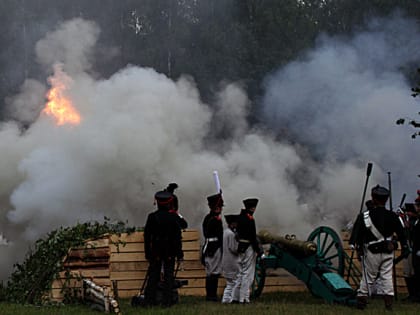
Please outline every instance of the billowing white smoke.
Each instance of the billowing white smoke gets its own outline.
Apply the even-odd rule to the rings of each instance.
[[[89,21],[76,19],[67,22],[38,42],[36,49],[39,61],[51,70],[51,80],[68,80],[68,96],[82,117],[81,124],[57,126],[51,118],[40,112],[45,105],[45,93],[50,87],[32,80],[23,84],[21,93],[10,100],[9,116],[30,125],[24,132],[14,121],[0,124],[0,149],[3,154],[0,163],[0,230],[13,244],[3,248],[0,260],[2,278],[8,277],[13,263],[21,259],[32,242],[57,227],[87,220],[101,220],[104,216],[129,222],[132,226],[142,226],[148,213],[153,210],[153,194],[171,182],[179,183],[180,210],[193,228],[200,228],[202,219],[207,211],[206,196],[216,193],[211,172],[218,170],[226,204],[225,213],[237,213],[242,206],[242,199],[252,196],[260,198],[256,221],[259,228],[270,228],[280,234],[293,233],[304,239],[314,227],[327,223],[337,228],[358,213],[365,175],[365,165],[368,160],[375,161],[374,176],[384,180],[378,173],[379,164],[385,170],[394,162],[401,166],[395,174],[411,166],[413,172],[415,159],[405,159],[406,154],[418,152],[404,129],[393,126],[396,118],[413,112],[414,106],[406,83],[396,69],[384,71],[379,67],[369,70],[370,63],[352,65],[343,54],[329,48],[327,39],[303,62],[296,62],[282,70],[269,82],[266,103],[267,120],[272,126],[286,129],[296,140],[293,145],[248,125],[249,99],[238,84],[228,84],[219,92],[217,104],[204,104],[192,80],[185,76],[175,82],[151,69],[129,66],[107,79],[97,80],[89,75],[91,54],[99,33],[97,26]],[[346,54],[357,61],[358,51],[354,49]],[[352,69],[358,65],[362,76]],[[345,44],[340,51],[348,52]],[[378,64],[382,61],[371,56]],[[344,129],[333,129],[338,125]],[[337,66],[330,65],[331,59]]]
[[[292,146],[280,144],[256,130],[250,130],[246,118],[250,102],[241,88],[234,84],[228,84],[220,91],[214,113],[201,100],[193,81],[185,77],[175,82],[151,69],[129,66],[105,80],[96,80],[88,74],[90,54],[100,32],[92,22],[76,19],[67,22],[38,42],[36,49],[39,61],[51,70],[50,83],[67,81],[67,96],[82,116],[81,124],[57,126],[53,119],[41,112],[45,105],[45,93],[50,87],[33,79],[24,83],[20,94],[10,100],[9,116],[30,126],[22,132],[17,122],[3,123],[0,127],[0,144],[3,154],[0,163],[0,191],[2,204],[0,215],[0,229],[14,244],[4,248],[0,260],[3,277],[7,276],[13,263],[22,258],[29,244],[53,229],[89,220],[101,220],[104,216],[129,222],[131,226],[143,226],[147,214],[154,209],[153,198],[155,192],[164,188],[171,182],[177,182],[181,211],[193,228],[200,228],[202,219],[207,211],[206,196],[216,193],[212,176],[213,170],[218,170],[226,203],[225,213],[239,213],[244,197],[255,196],[261,199],[257,216],[259,225],[275,227],[287,233],[309,229],[298,204],[298,190],[287,178],[303,163]],[[213,138],[222,134],[226,137],[217,141]]]
[[[333,38],[325,36],[320,38],[316,47],[297,60],[285,66],[267,79],[263,111],[264,121],[279,134],[291,139],[305,148],[316,163],[308,166],[307,174],[316,184],[316,190],[307,189],[308,197],[311,203],[328,212],[335,208],[337,215],[347,219],[351,211],[354,199],[362,195],[367,161],[372,161],[374,166],[367,197],[372,186],[378,184],[388,187],[388,179],[391,179],[393,207],[398,206],[404,193],[408,193],[406,202],[412,202],[419,185],[420,168],[417,158],[420,152],[420,144],[409,136],[416,131],[396,125],[396,119],[403,117],[418,119],[419,105],[418,100],[410,96],[411,87],[406,81],[400,70],[408,68],[413,74],[419,65],[420,55],[420,32],[418,23],[397,13],[386,19],[374,20],[365,31],[348,37]],[[307,188],[304,181],[300,186]]]

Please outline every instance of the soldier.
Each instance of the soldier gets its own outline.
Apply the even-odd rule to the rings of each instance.
[[[237,222],[237,215],[224,215],[228,226],[224,231],[223,236],[223,250],[222,265],[223,275],[226,281],[226,285],[223,294],[222,303],[235,303],[234,301],[238,302],[240,296],[234,297],[234,288],[235,284],[239,271],[239,256],[237,251],[238,245],[236,230]]]
[[[416,212],[417,217],[413,224],[412,233],[412,243],[413,247],[412,256],[413,269],[414,269],[413,289],[414,301],[416,302],[420,302],[420,218],[420,190],[417,190],[418,196],[415,201],[414,205]]]
[[[239,244],[238,245],[238,251],[240,258],[240,269],[237,280],[235,285],[235,289],[239,289],[239,303],[250,303],[250,290],[254,276],[257,256],[261,255],[262,253],[256,234],[256,228],[254,216],[258,202],[258,198],[249,198],[242,201],[245,207],[245,208],[241,210],[239,217],[238,216],[237,231]]]
[[[393,212],[386,209],[385,206],[389,196],[389,190],[378,185],[371,189],[372,204],[371,208],[359,214],[355,222],[350,241],[351,246],[356,246],[360,258],[362,262],[362,269],[363,273],[359,288],[357,292],[357,308],[361,309],[365,309],[367,305],[368,299],[372,292],[372,286],[379,274],[378,289],[378,293],[383,296],[386,309],[391,311],[394,297],[393,279],[392,275],[394,252],[396,244],[391,240],[395,232],[402,246],[403,252],[405,252],[409,249],[404,231],[397,215]]]
[[[182,229],[187,228],[187,221],[174,211],[173,206],[173,195],[166,191],[160,191],[155,194],[156,205],[158,209],[148,215],[144,231],[144,242],[145,256],[149,263],[147,284],[145,291],[145,301],[146,305],[156,305],[161,302],[163,306],[171,306],[174,302],[173,297],[174,271],[176,259],[183,260],[182,241]],[[161,270],[163,270],[163,276],[162,289],[163,287],[162,301],[158,301],[157,296],[158,285],[161,278]]]
[[[207,197],[208,204],[210,211],[205,217],[202,224],[204,239],[204,244],[202,250],[202,260],[205,266],[206,272],[206,301],[218,301],[217,293],[218,285],[218,279],[222,271],[222,255],[223,233],[223,225],[221,217],[222,209],[224,205],[221,193],[213,195]]]
[[[414,236],[413,238],[414,229],[416,225],[418,219],[418,215],[416,211],[415,203],[406,203],[403,209],[397,212],[405,229],[409,244],[412,248]],[[411,252],[403,261],[403,274],[407,289],[408,295],[405,300],[413,302],[419,301],[419,298],[416,293],[416,280],[414,276],[413,259]],[[420,203],[420,189],[416,201]]]

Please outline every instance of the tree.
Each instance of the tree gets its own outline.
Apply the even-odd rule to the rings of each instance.
[[[413,93],[412,94],[413,97],[416,97],[420,95],[420,82],[419,82],[416,87],[415,87],[411,89]],[[410,119],[409,118],[407,124],[411,125],[415,128],[420,128],[420,122],[416,120]],[[401,118],[396,121],[397,126],[398,125],[401,125],[405,123],[406,121],[406,119],[405,118]],[[416,131],[412,136],[413,139],[420,135],[420,131]],[[420,73],[420,68],[418,68],[417,72]],[[417,113],[420,115],[420,112]]]

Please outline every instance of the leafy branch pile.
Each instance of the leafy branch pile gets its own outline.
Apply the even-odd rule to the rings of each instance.
[[[107,233],[115,234],[135,232],[135,228],[130,228],[126,226],[124,222],[109,223],[109,218],[105,218],[104,223],[94,222],[82,223],[72,227],[62,227],[49,233],[45,239],[40,239],[36,241],[34,248],[29,250],[23,263],[14,265],[15,269],[10,278],[4,291],[4,298],[10,302],[19,303],[42,304],[44,294],[50,290],[52,281],[57,273],[62,270],[62,260],[70,248],[83,245],[85,240],[94,238],[98,238]]]

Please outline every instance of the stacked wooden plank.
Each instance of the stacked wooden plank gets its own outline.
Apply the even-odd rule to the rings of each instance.
[[[82,278],[91,279],[98,284],[106,287],[115,292],[118,297],[125,298],[130,298],[138,293],[143,284],[148,265],[144,253],[143,232],[136,232],[129,234],[113,235],[105,236],[102,240],[88,241],[85,248],[71,249],[64,262],[65,270],[60,273],[58,279],[52,284],[51,299],[56,300],[63,300],[62,288],[66,286],[67,292],[69,287],[75,292],[82,287]],[[183,241],[184,259],[177,273],[177,279],[187,280],[188,284],[179,289],[179,295],[205,296],[205,271],[200,261],[200,251],[201,235],[198,230],[188,229],[182,232]],[[307,291],[306,285],[285,270],[280,268],[268,270],[263,292],[284,291]],[[406,289],[402,273],[402,262],[396,266],[397,275],[398,293],[405,293]],[[349,257],[352,253],[348,243],[349,234],[343,231],[342,236],[343,247]],[[219,285],[218,293],[222,294],[225,282],[222,276]],[[352,263],[360,270],[360,264],[354,252]],[[356,289],[359,283],[352,283],[350,278],[349,283]],[[69,280],[69,273],[76,277]],[[348,280],[345,274],[344,278]]]
[[[64,270],[59,273],[53,282],[50,297],[53,301],[63,301],[63,299],[74,298],[80,297],[82,295],[83,279],[87,279],[94,280],[98,285],[110,288],[111,286],[109,267],[110,250],[109,241],[109,236],[104,236],[104,238],[96,240],[87,240],[85,245],[81,247],[69,249],[68,253],[65,258],[64,256],[63,263]]]
[[[144,241],[142,231],[130,234],[124,234],[120,236],[114,235],[111,237],[110,280],[115,282],[118,289],[118,295],[122,297],[130,297],[138,293],[143,284],[148,265],[144,252]],[[180,265],[177,274],[177,278],[188,280],[188,285],[182,287],[178,290],[180,295],[205,295],[205,274],[204,269],[200,262],[200,236],[197,230],[188,229],[182,232],[183,244],[184,260]]]
[[[129,298],[138,293],[143,284],[148,265],[144,252],[144,241],[142,232],[135,232],[130,234],[112,235],[106,236],[102,239],[90,243],[85,247],[70,250],[63,263],[64,269],[53,283],[50,298],[55,301],[61,301],[65,298],[65,294],[76,296],[81,293],[82,279],[92,279],[98,284],[111,289],[118,297]],[[177,273],[177,279],[187,280],[188,284],[179,289],[179,295],[205,295],[205,272],[200,260],[200,233],[196,230],[188,229],[182,232],[184,260],[179,266]],[[225,282],[221,280],[218,291],[222,292]]]

